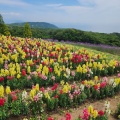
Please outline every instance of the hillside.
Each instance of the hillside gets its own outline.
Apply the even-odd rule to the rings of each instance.
[[[48,23],[44,22],[28,22],[31,28],[59,28],[53,24]],[[23,27],[26,22],[22,22],[24,23],[15,23],[7,24],[10,26],[18,26]]]

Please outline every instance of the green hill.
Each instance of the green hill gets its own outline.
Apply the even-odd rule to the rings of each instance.
[[[31,28],[59,28],[53,24],[48,23],[44,22],[28,22]],[[22,22],[24,23],[15,23],[7,24],[10,26],[18,26],[23,27],[26,22]]]

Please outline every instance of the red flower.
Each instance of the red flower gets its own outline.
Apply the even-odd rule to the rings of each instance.
[[[15,95],[12,96],[12,101],[13,101],[17,100],[17,96]]]
[[[99,89],[99,86],[98,85],[94,85],[94,89],[97,90]]]
[[[56,90],[58,86],[57,82],[55,85],[54,83],[54,87],[53,85],[52,90]]]
[[[97,113],[101,116],[105,115],[104,114],[104,111],[101,110]]]
[[[56,95],[55,94],[54,98],[58,98],[60,96]]]
[[[22,76],[26,76],[26,70],[24,69],[22,69]]]
[[[7,79],[12,80],[14,77],[15,76],[7,76]]]
[[[47,120],[54,120],[54,118],[50,117],[49,116]]]
[[[0,77],[0,82],[4,81],[4,77]]]
[[[0,106],[4,106],[5,100],[4,98],[0,98]]]
[[[62,90],[59,91],[61,95],[63,92]]]
[[[71,120],[71,116],[70,113],[66,113],[66,120]]]
[[[49,70],[50,73],[54,70],[50,67]]]

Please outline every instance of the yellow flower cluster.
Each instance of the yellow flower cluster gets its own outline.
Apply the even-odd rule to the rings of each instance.
[[[91,105],[88,107],[88,111],[91,117],[92,116],[94,118],[96,118],[98,116],[98,112],[99,111],[95,110],[94,109]]]
[[[115,78],[115,82],[117,86],[118,85],[120,84],[120,78]]]
[[[8,86],[7,85],[6,90],[1,84],[0,86],[0,97],[4,97],[4,95],[5,91],[7,95],[11,93],[10,87]]]
[[[62,91],[64,92],[62,93],[68,93],[71,89],[71,85],[69,85],[66,81],[66,83],[63,87]]]
[[[34,97],[39,90],[39,84],[35,84],[37,85],[35,87],[34,85],[30,92],[30,98],[33,100]]]

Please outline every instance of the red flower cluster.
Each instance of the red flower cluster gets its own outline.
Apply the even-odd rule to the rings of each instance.
[[[97,113],[101,116],[105,115],[104,114],[104,111],[101,110]]]
[[[53,70],[50,66],[49,68],[49,71],[50,73],[54,71]]]
[[[24,69],[22,69],[22,76],[26,76],[26,70]]]
[[[4,106],[5,100],[4,98],[0,98],[0,106]]]
[[[4,77],[0,77],[0,82],[4,81]]]

